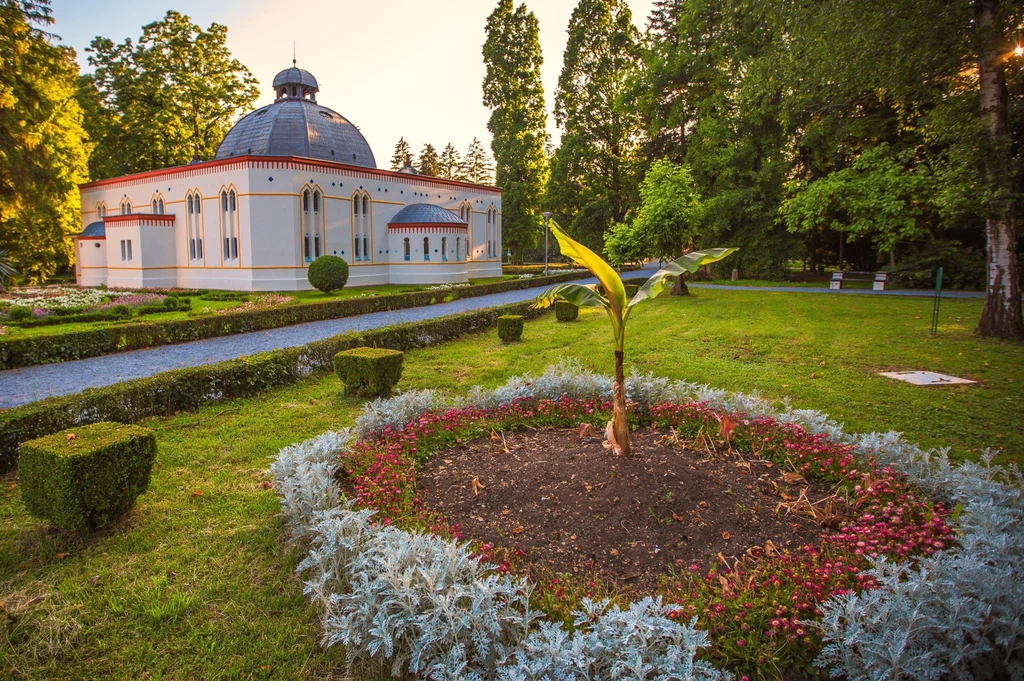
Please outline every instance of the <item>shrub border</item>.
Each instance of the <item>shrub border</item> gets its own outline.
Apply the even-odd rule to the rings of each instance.
[[[0,411],[0,473],[14,467],[20,443],[71,427],[101,421],[137,423],[146,418],[194,409],[211,402],[252,395],[292,383],[305,375],[333,372],[333,358],[338,352],[361,346],[380,347],[404,351],[449,341],[496,326],[498,317],[504,314],[520,314],[531,320],[544,312],[531,309],[529,301],[517,304],[446,316],[430,320],[396,325],[369,331],[341,334],[293,348],[280,349],[217,363],[179,369],[99,388],[91,388],[77,394],[53,397],[12,409]]]
[[[432,305],[445,302],[565,282],[591,276],[589,272],[576,271],[544,277],[511,280],[463,287],[301,303],[260,310],[250,310],[173,320],[134,323],[42,336],[0,339],[0,370],[41,364],[80,359],[180,342],[259,331],[311,322]]]

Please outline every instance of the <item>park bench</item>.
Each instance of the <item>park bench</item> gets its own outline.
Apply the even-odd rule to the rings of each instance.
[[[840,290],[844,281],[873,281],[873,290],[880,291],[885,290],[885,284],[887,280],[887,272],[867,272],[837,271],[832,273],[832,279],[830,283],[830,289],[836,290]]]

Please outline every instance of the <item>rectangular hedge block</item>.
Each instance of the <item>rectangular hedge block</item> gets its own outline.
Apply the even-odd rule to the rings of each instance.
[[[345,395],[350,396],[373,397],[389,397],[401,376],[404,356],[403,352],[384,348],[359,347],[337,353],[334,359],[335,372],[345,385]]]
[[[524,318],[520,315],[504,315],[497,318],[497,326],[499,338],[505,343],[510,343],[520,340],[524,327]]]
[[[105,422],[73,428],[26,442],[21,445],[18,465],[22,498],[29,512],[63,529],[76,531],[101,527],[120,517],[134,505],[136,498],[148,488],[152,465],[156,452],[156,437],[150,430],[139,426]]]
[[[579,308],[576,304],[566,300],[556,300],[554,306],[556,319],[560,322],[570,322],[574,321],[578,318]]]

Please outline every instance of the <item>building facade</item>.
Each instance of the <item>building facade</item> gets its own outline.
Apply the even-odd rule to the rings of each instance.
[[[349,285],[462,283],[469,279],[501,276],[501,189],[417,175],[410,166],[398,172],[377,169],[372,151],[357,128],[343,116],[317,103],[318,82],[308,72],[293,67],[278,74],[274,82],[276,101],[245,116],[228,132],[213,160],[81,184],[83,231],[75,237],[77,282],[80,286],[209,288],[236,290],[308,290],[307,267],[317,258],[328,254],[342,257],[350,266]]]

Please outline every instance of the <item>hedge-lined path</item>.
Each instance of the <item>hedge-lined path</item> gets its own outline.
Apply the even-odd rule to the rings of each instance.
[[[828,288],[816,288],[792,286],[754,286],[719,284],[707,284],[688,282],[688,288],[703,288],[719,290],[756,291],[768,292],[844,294],[857,295],[869,295],[915,297],[933,297],[935,291],[902,289],[879,291],[855,288],[836,290]],[[942,298],[984,298],[984,292],[973,291],[942,291]]]
[[[108,386],[123,381],[150,376],[174,369],[218,362],[277,349],[295,347],[343,333],[365,331],[405,323],[422,321],[459,313],[523,302],[533,298],[548,285],[463,299],[426,306],[307,323],[256,332],[211,338],[60,363],[35,365],[0,372],[0,408],[11,408],[49,397],[78,393],[88,388]],[[623,279],[647,277],[658,265],[652,262],[642,270],[623,273]],[[585,284],[597,282],[591,278],[571,282]]]

